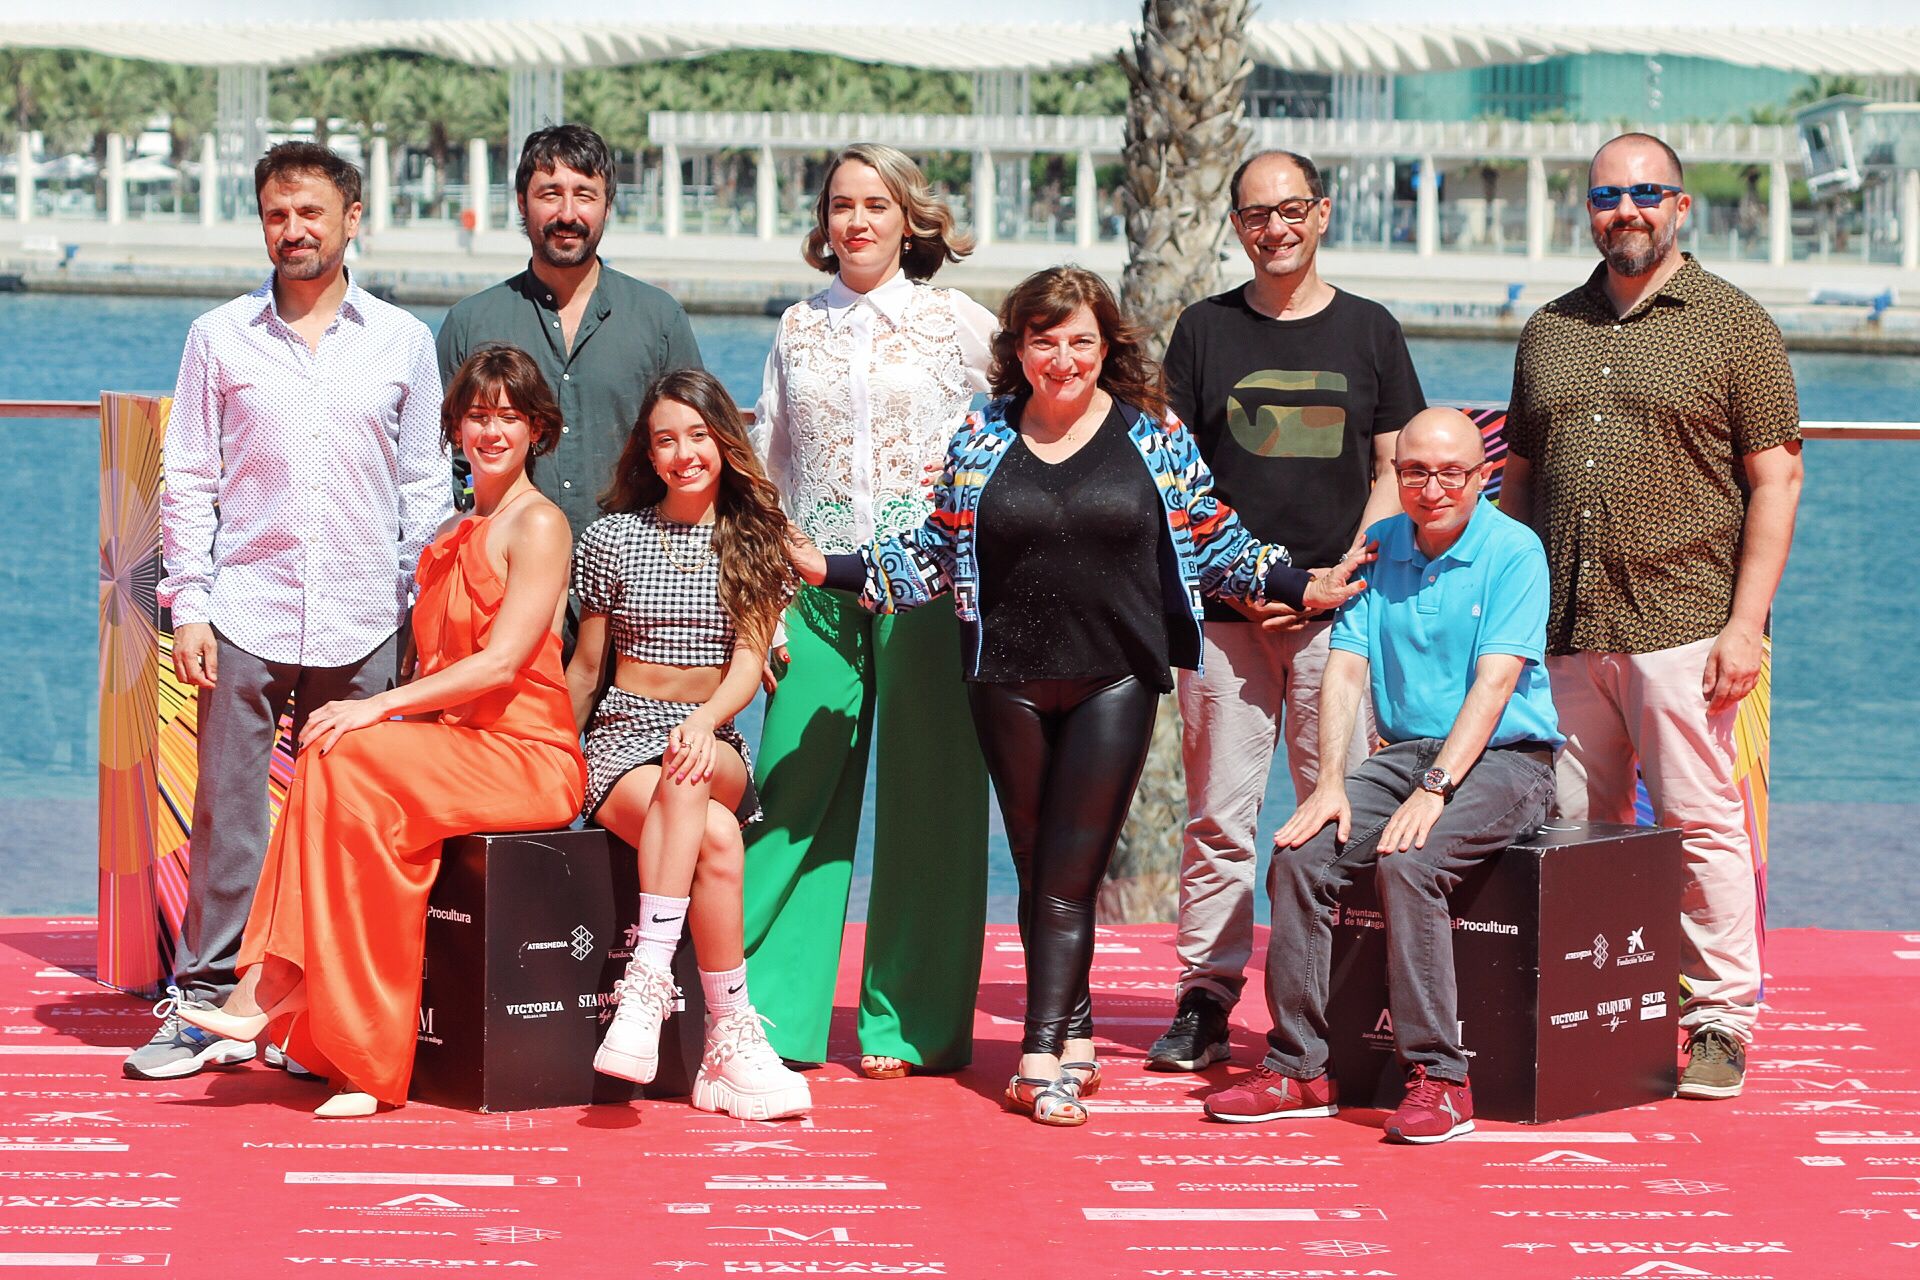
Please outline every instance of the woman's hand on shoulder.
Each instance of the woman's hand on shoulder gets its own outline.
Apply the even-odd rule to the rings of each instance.
[[[1326,568],[1308,570],[1310,581],[1304,594],[1303,609],[1309,614],[1335,610],[1363,592],[1367,585],[1366,579],[1352,576],[1363,565],[1377,559],[1378,542],[1368,541],[1353,548],[1334,565]]]

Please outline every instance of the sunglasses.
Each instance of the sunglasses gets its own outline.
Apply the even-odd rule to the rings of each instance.
[[[1275,216],[1287,225],[1298,225],[1304,223],[1315,206],[1320,203],[1320,198],[1293,198],[1268,206],[1245,206],[1231,211],[1247,231],[1258,231],[1264,229]]]
[[[1629,197],[1637,208],[1651,208],[1659,206],[1668,196],[1682,194],[1685,188],[1679,186],[1649,182],[1633,184],[1629,186],[1605,185],[1592,187],[1587,194],[1588,204],[1597,211],[1609,211],[1618,207],[1623,196]]]

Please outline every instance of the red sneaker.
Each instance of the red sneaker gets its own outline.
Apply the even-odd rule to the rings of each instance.
[[[1325,1072],[1309,1080],[1298,1080],[1281,1074],[1263,1063],[1236,1082],[1205,1095],[1203,1101],[1205,1113],[1214,1120],[1228,1122],[1254,1122],[1287,1118],[1329,1117],[1338,1113],[1336,1090],[1330,1077]]]
[[[1407,1092],[1401,1104],[1385,1123],[1387,1140],[1415,1144],[1438,1143],[1474,1130],[1471,1094],[1468,1082],[1455,1083],[1429,1076],[1423,1066],[1415,1066],[1409,1076]]]

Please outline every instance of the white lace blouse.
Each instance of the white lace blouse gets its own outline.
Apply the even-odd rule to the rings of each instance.
[[[856,294],[836,276],[827,289],[785,311],[766,368],[752,435],[790,516],[826,553],[850,553],[881,535],[897,535],[920,524],[929,512],[927,463],[940,463],[976,392],[985,392],[995,315],[959,291],[916,283],[898,273],[867,294]]]

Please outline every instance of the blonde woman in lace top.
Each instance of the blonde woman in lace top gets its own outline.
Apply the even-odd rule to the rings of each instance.
[[[756,780],[767,820],[749,835],[745,895],[747,957],[757,1003],[775,1025],[769,1036],[784,1058],[823,1061],[870,749],[877,753],[875,844],[858,1025],[862,1071],[877,1078],[967,1065],[986,914],[986,771],[969,724],[956,621],[943,610],[874,618],[842,593],[807,587],[788,611],[774,666],[786,669],[767,710]],[[942,264],[972,250],[911,159],[891,147],[857,143],[830,165],[804,252],[808,263],[833,274],[827,288],[784,313],[766,371],[753,434],[790,516],[825,552],[845,552],[918,526],[930,511],[929,479],[986,379],[995,316],[963,294],[925,283]]]

